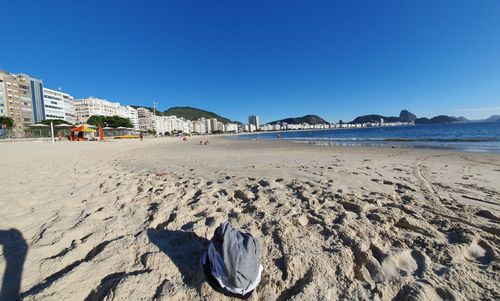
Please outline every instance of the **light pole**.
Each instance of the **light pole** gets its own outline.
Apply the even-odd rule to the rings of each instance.
[[[154,101],[153,102],[153,122],[154,134],[155,138],[157,136],[156,125],[156,107],[158,104],[158,102]]]

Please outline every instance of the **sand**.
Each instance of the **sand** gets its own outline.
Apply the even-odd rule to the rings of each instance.
[[[263,279],[250,300],[492,300],[500,298],[500,155],[425,150],[311,146],[282,141],[239,141],[209,137],[210,145],[202,146],[196,138],[185,143],[172,137],[137,141],[121,141],[102,143],[0,143],[2,179],[0,183],[0,281],[3,286],[2,297],[6,299],[18,293],[23,300],[230,300],[211,289],[199,268],[199,259],[218,225],[227,219],[234,227],[253,233],[262,243]]]

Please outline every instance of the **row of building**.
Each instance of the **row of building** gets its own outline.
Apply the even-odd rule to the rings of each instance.
[[[238,124],[232,123],[224,124],[214,119],[206,119],[202,118],[196,121],[192,121],[174,116],[158,116],[148,109],[141,107],[124,106],[119,103],[93,97],[76,99],[68,93],[63,92],[59,89],[51,89],[44,87],[42,80],[26,74],[14,74],[4,71],[0,71],[0,116],[10,117],[14,122],[13,133],[21,138],[28,127],[44,120],[63,120],[71,124],[77,124],[86,123],[91,116],[116,116],[127,118],[131,121],[134,130],[153,132],[157,134],[162,134],[178,132],[204,134],[218,132],[238,132]]]
[[[76,123],[76,117],[74,111],[73,98],[68,94],[43,87],[43,81],[26,74],[12,74],[4,71],[0,71],[0,116],[10,117],[14,123],[14,131],[21,134],[28,126],[46,119],[63,119],[72,123]]]
[[[350,123],[336,123],[314,124],[303,123],[297,124],[289,124],[285,122],[276,123],[272,124],[268,124],[260,125],[259,117],[255,115],[250,115],[248,119],[248,124],[242,125],[241,131],[247,132],[262,131],[272,131],[295,130],[311,130],[324,129],[347,128],[362,128],[367,127],[390,126],[395,126],[412,125],[415,123],[409,122],[384,122],[383,118],[379,122],[357,123],[354,124]]]
[[[312,125],[307,123],[295,124],[289,124],[282,122],[284,123],[267,124],[260,126],[259,131],[271,131],[294,130],[310,130],[325,129],[348,128],[361,128],[370,127],[389,126],[393,126],[414,125],[410,122],[393,122],[387,123],[383,122],[369,123],[359,123],[355,124],[347,123],[336,123],[316,124]],[[251,129],[247,130],[251,132]]]
[[[4,71],[0,71],[0,116],[10,117],[14,122],[14,135],[23,136],[24,132],[29,126],[48,119],[60,119],[72,124],[79,124],[87,122],[88,118],[95,115],[106,116],[116,116],[128,118],[136,131],[148,131],[160,135],[175,133],[192,133],[205,134],[230,132],[228,133],[263,131],[299,130],[379,126],[403,125],[407,123],[386,123],[382,120],[378,123],[354,124],[332,123],[311,125],[306,123],[302,124],[290,124],[284,123],[260,125],[259,117],[255,115],[249,116],[248,124],[229,123],[225,124],[214,118],[210,119],[201,118],[195,121],[188,120],[174,116],[158,116],[146,108],[140,107],[124,106],[119,103],[93,97],[76,99],[68,93],[44,87],[42,80],[26,74],[14,74]]]
[[[214,118],[209,119],[201,118],[195,121],[188,120],[174,116],[155,116],[154,119],[155,124],[154,129],[156,133],[161,135],[165,134],[169,134],[177,132],[202,134],[219,133],[237,133],[239,130],[239,125],[235,123],[229,123],[225,124]]]

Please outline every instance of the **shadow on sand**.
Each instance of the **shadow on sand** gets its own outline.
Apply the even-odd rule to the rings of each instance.
[[[154,244],[171,259],[178,269],[185,285],[198,289],[200,288],[203,282],[203,278],[200,263],[200,259],[202,255],[207,249],[209,242],[207,239],[199,237],[195,234],[196,233],[176,230],[160,230],[149,228],[147,231],[148,239]]]
[[[2,285],[0,289],[0,301],[7,301],[18,300],[19,296],[23,266],[28,250],[28,246],[20,231],[16,229],[10,229],[8,230],[0,230],[0,244],[3,248],[2,256],[6,262],[6,267],[3,276]]]

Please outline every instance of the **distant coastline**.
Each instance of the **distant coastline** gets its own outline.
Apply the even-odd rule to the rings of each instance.
[[[500,153],[500,123],[494,122],[488,123],[482,122],[471,123],[429,124],[409,126],[393,126],[346,128],[314,129],[258,132],[241,134],[230,136],[229,139],[268,140],[284,140],[292,142],[337,146],[341,145],[350,146],[365,146],[411,148],[422,148],[445,149],[478,152]],[[276,137],[279,132],[280,138]]]

